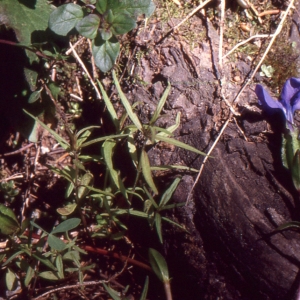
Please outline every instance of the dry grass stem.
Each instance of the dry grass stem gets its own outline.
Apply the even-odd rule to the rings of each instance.
[[[225,58],[236,50],[236,49],[252,40],[258,38],[269,38],[273,37],[273,34],[269,35],[270,34],[260,34],[252,36],[245,40],[235,45],[229,52],[225,54],[222,58],[223,59]]]
[[[81,59],[78,55],[74,47],[71,42],[69,44],[75,57],[87,75],[97,94],[98,99],[101,99],[101,94],[92,78],[84,64]]]

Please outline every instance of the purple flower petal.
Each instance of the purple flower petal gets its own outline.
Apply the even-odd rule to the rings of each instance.
[[[296,110],[300,110],[300,91],[299,91],[292,97],[291,101],[292,109],[293,115]]]
[[[282,103],[273,99],[264,88],[260,85],[256,85],[255,92],[259,100],[259,102],[263,107],[263,108],[266,112],[273,113],[274,113],[273,109],[278,109],[282,110],[286,115],[286,110]]]
[[[288,107],[289,105],[294,106],[296,101],[292,101],[293,97],[300,91],[300,79],[298,78],[289,78],[285,83],[282,90],[281,97],[282,104],[288,109]]]

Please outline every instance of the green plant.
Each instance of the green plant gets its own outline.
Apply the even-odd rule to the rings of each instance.
[[[96,6],[89,4],[82,7],[76,4],[71,3],[60,6],[51,13],[49,20],[49,28],[58,35],[67,36],[74,28],[83,36],[93,40],[92,50],[95,62],[102,72],[107,72],[112,68],[120,51],[120,44],[115,36],[124,34],[136,27],[136,17],[144,13],[148,17],[153,13],[155,6],[151,0],[96,0]]]
[[[77,272],[79,275],[79,281],[82,282],[83,275],[82,272],[87,269],[87,265],[83,271],[80,266],[80,253],[86,253],[75,245],[75,239],[71,240],[68,236],[68,232],[79,225],[81,219],[73,218],[69,219],[61,223],[49,233],[32,221],[30,223],[33,227],[29,231],[25,231],[29,221],[25,220],[20,226],[12,210],[2,205],[0,207],[0,228],[1,234],[8,237],[6,248],[1,254],[2,268],[6,269],[6,284],[9,291],[14,289],[17,281],[21,281],[26,288],[35,276],[49,280],[57,280],[65,278],[64,272],[72,273]],[[31,239],[36,236],[32,229],[34,226],[43,232],[36,244]],[[66,238],[65,242],[54,235],[63,233]],[[49,245],[51,251],[44,252]],[[22,272],[17,277],[18,269]],[[76,268],[72,267],[75,262]],[[44,265],[41,268],[40,264]]]

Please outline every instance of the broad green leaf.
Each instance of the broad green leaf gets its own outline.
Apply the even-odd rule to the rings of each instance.
[[[54,82],[50,82],[48,85],[48,87],[54,99],[57,100],[61,90],[58,84]]]
[[[149,283],[149,276],[147,276],[144,284],[143,290],[141,295],[140,300],[146,300],[147,298],[148,289]]]
[[[62,250],[66,249],[66,245],[62,240],[51,234],[49,234],[48,237],[48,243],[51,248],[58,251],[64,251]]]
[[[16,285],[16,282],[17,278],[14,272],[9,268],[8,267],[5,278],[6,282],[7,289],[11,291],[15,289]]]
[[[98,30],[98,29],[100,22],[100,17],[94,14],[89,14],[89,15],[85,17],[77,23],[76,28],[80,35],[90,39],[94,39],[96,37]]]
[[[39,100],[41,96],[41,91],[43,90],[38,90],[40,91],[35,91],[29,96],[28,103],[32,104],[33,103]]]
[[[75,210],[77,206],[77,204],[76,203],[73,203],[69,204],[61,208],[57,208],[57,212],[61,215],[66,216],[72,214]]]
[[[162,141],[171,144],[189,151],[195,152],[195,153],[206,156],[206,154],[193,147],[189,145],[172,138],[165,137],[157,134],[155,138],[156,139],[160,141]]]
[[[141,155],[141,161],[140,159],[142,170],[143,175],[145,179],[145,180],[149,186],[156,195],[158,194],[158,191],[153,180],[151,171],[149,159],[147,154],[145,150],[143,148]]]
[[[151,125],[152,125],[156,122],[159,117],[164,106],[170,91],[171,87],[170,82],[168,82],[168,85],[161,98],[159,102],[151,119],[149,123]]]
[[[45,129],[50,133],[51,133],[56,140],[61,146],[63,149],[67,149],[70,148],[70,144],[63,138],[53,130],[47,126],[47,125],[42,122],[36,117],[31,114],[25,110],[23,110],[25,113],[31,117]]]
[[[26,270],[26,275],[24,281],[24,285],[27,287],[31,281],[35,274],[34,268],[30,265],[29,264],[27,271]]]
[[[111,25],[111,29],[114,35],[119,35],[124,34],[128,32],[136,27],[136,23],[134,19],[132,19],[129,15],[123,14],[119,14],[114,16]]]
[[[78,5],[71,3],[67,4],[65,4],[60,6],[53,11],[50,15],[49,22],[49,28],[54,32],[59,35],[65,36],[76,26],[77,22],[81,20],[82,19],[84,15],[83,14],[82,8]]]
[[[114,36],[108,40],[106,40],[102,39],[100,32],[99,33],[93,41],[92,47],[92,51],[94,58],[96,66],[103,72],[107,72],[112,69],[119,54],[120,50],[120,45],[118,41]]]
[[[107,9],[105,10],[111,9],[112,11],[115,15],[121,12],[129,15],[135,18],[140,15],[145,13],[146,17],[148,17],[154,12],[155,8],[155,4],[150,0],[122,0],[124,1],[116,0],[99,0],[100,2],[103,1],[107,3],[105,8]]]
[[[78,189],[78,199],[81,200],[89,193],[89,189],[85,186],[92,186],[93,184],[94,179],[93,175],[89,172],[88,172],[84,174],[81,180],[80,185]]]
[[[149,251],[149,258],[151,266],[154,272],[157,276],[162,282],[167,282],[171,279],[169,279],[168,267],[166,262],[164,258],[159,252],[152,248],[150,248]]]
[[[64,233],[75,228],[80,224],[81,220],[78,218],[73,218],[66,220],[59,224],[55,229],[51,231],[51,234],[60,233]]]
[[[157,212],[156,214],[155,212],[155,217],[154,222],[155,220],[155,226],[159,239],[162,245],[163,241],[162,234],[161,219],[161,215]]]
[[[131,120],[137,128],[141,131],[142,131],[142,125],[136,114],[133,111],[131,105],[124,94],[121,88],[117,78],[114,69],[112,73],[113,77],[114,83],[116,87],[122,103],[124,106]]]
[[[15,234],[20,230],[20,226],[16,217],[13,211],[9,208],[2,204],[0,204],[0,233],[6,235],[10,235]]]
[[[159,205],[160,208],[164,207],[169,201],[170,200],[178,185],[181,179],[180,178],[176,178],[171,185],[164,193],[161,198]]]
[[[44,0],[25,1],[0,0],[0,15],[4,17],[6,21],[6,25],[14,29],[17,38],[19,42],[23,44],[28,46],[41,40],[45,40],[46,35],[45,31],[48,26],[48,20],[52,9],[48,2]],[[27,55],[31,63],[35,60],[37,60],[37,56],[32,52],[26,50]],[[32,82],[31,85],[35,84],[35,82]],[[36,33],[35,35],[32,33]]]
[[[88,136],[90,135],[91,131],[91,130],[96,129],[101,127],[99,126],[89,126],[87,127],[86,127],[78,131],[76,135],[78,139],[82,137],[83,136],[85,136],[86,138],[85,132],[87,131],[89,132]]]
[[[283,136],[282,147],[282,158],[283,164],[286,168],[291,169],[293,162],[294,157],[297,150],[300,149],[300,142],[298,139],[298,130],[293,131],[295,132],[289,132]]]
[[[53,281],[61,279],[57,276],[56,272],[50,271],[45,271],[40,273],[39,272],[38,277],[48,280],[53,280]]]
[[[96,8],[99,13],[103,15],[105,13],[106,13],[108,6],[108,2],[111,0],[97,0],[96,3]]]
[[[111,30],[109,29],[101,29],[100,27],[99,31],[99,35],[100,34],[102,39],[106,41],[107,41],[112,38],[113,34]]]
[[[119,123],[117,115],[115,110],[109,98],[100,81],[97,78],[97,82],[101,91],[102,96],[108,111],[111,117],[116,130],[119,130]]]

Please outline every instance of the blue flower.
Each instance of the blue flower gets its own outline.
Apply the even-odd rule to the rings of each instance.
[[[300,78],[289,78],[285,83],[279,101],[273,99],[268,93],[261,85],[257,85],[255,89],[256,94],[259,100],[259,104],[262,105],[264,111],[268,113],[272,113],[278,111],[282,111],[286,119],[288,127],[292,132],[293,130],[294,119],[293,117],[296,110],[300,109]]]

